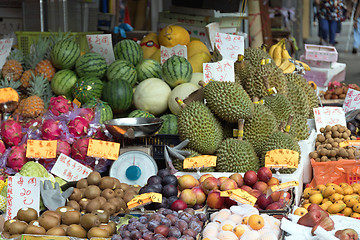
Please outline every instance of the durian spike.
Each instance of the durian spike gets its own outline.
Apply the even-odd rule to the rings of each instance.
[[[243,140],[244,123],[244,121],[246,120],[242,119],[239,119],[238,122],[238,140]]]
[[[181,108],[185,108],[187,106],[183,101],[183,100],[178,97],[176,97],[175,100],[180,106]]]
[[[285,128],[285,132],[288,133],[290,132],[291,125],[294,118],[294,115],[289,115],[289,117]]]
[[[278,130],[282,132],[283,132],[286,124],[285,121],[282,121],[279,126]]]

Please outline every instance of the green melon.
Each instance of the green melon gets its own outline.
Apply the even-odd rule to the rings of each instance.
[[[117,80],[118,79],[128,81],[132,87],[134,86],[137,80],[137,73],[135,67],[129,62],[125,60],[117,60],[112,63],[109,66],[107,70],[106,76],[109,81]]]
[[[109,104],[108,103],[98,99],[91,99],[84,104],[83,107],[88,108],[95,108],[95,111],[99,111],[100,115],[100,117],[99,122],[102,123],[108,120],[114,119],[113,118],[113,113],[111,108]]]
[[[138,45],[135,41],[128,39],[124,39],[116,44],[114,47],[114,51],[115,59],[127,60],[128,61],[135,66],[143,59],[143,52],[139,44]]]
[[[114,113],[122,113],[128,110],[131,105],[133,96],[133,90],[131,86],[128,82],[123,80],[118,79],[105,83],[103,90],[102,97],[104,101],[108,102],[112,109]]]
[[[97,53],[89,52],[78,58],[75,64],[75,68],[77,73],[80,77],[86,76],[90,76],[97,77],[101,79],[104,75],[106,73],[107,67],[106,61],[104,57]]]
[[[180,56],[174,55],[173,56],[166,60],[162,67],[163,74],[163,78],[168,85],[173,88],[180,84],[190,82],[192,75],[192,67],[191,65],[186,58]]]
[[[151,78],[162,78],[162,68],[160,64],[156,61],[152,59],[144,59],[136,65],[137,78],[138,82],[141,82],[146,79]]]
[[[86,76],[78,79],[72,89],[73,96],[83,104],[92,99],[99,99],[101,96],[104,85],[104,84],[99,78],[90,76]]]
[[[131,118],[154,118],[156,117],[152,114],[146,111],[141,110],[137,109],[138,110],[133,110],[133,111],[129,113],[128,117]]]
[[[178,134],[177,118],[176,115],[172,114],[166,114],[160,117],[160,118],[164,120],[164,121],[160,130],[158,134]]]
[[[72,88],[75,84],[77,80],[78,79],[76,74],[72,71],[67,69],[57,71],[53,78],[51,82],[51,87],[53,92],[58,95],[67,95],[65,96],[71,95],[71,90]]]
[[[56,43],[53,47],[51,51],[51,61],[54,66],[59,69],[70,69],[74,66],[76,61],[80,56],[80,46],[76,42],[66,39],[68,40],[62,40]]]

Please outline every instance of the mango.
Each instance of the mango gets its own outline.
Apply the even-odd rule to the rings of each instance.
[[[354,205],[358,203],[358,202],[355,198],[351,198],[346,201],[345,202],[347,206],[348,207],[352,208]]]
[[[344,195],[344,191],[343,188],[339,187],[341,186],[335,185],[334,186],[336,193],[338,193]]]
[[[326,202],[330,202],[328,201],[332,202],[328,199],[330,198],[323,198],[322,204]]]
[[[332,194],[329,198],[330,201],[334,203],[335,202],[339,200],[341,200],[345,197],[344,196],[338,193],[333,193],[335,194]]]
[[[304,190],[304,194],[303,194],[305,199],[308,199],[310,197],[310,193],[312,189],[313,188],[305,188]]]
[[[338,185],[343,188],[349,186],[351,186],[347,183],[343,182]]]
[[[309,199],[311,203],[314,203],[320,205],[323,199],[323,197],[321,193],[315,193],[317,194],[313,194],[312,197],[311,195]]]
[[[330,206],[334,203],[330,202],[332,201],[328,201],[320,205],[320,206],[324,211],[328,211],[327,210],[329,207]]]
[[[331,214],[336,214],[340,212],[346,208],[346,204],[340,203],[335,203],[331,205],[330,205],[328,209],[326,210]]]
[[[322,190],[322,195],[326,198],[327,198],[334,194],[335,192],[336,194],[336,190],[335,187],[331,186],[330,186],[326,187],[326,188]]]
[[[319,191],[321,191],[326,188],[326,186],[322,184],[320,184],[316,186],[315,189]]]
[[[350,216],[351,217],[356,218],[360,218],[360,213],[354,212],[352,212]]]
[[[353,188],[351,186],[347,186],[343,188],[344,192],[344,195],[349,195],[353,194]]]
[[[344,214],[346,216],[350,216],[353,212],[353,211],[351,207],[346,207],[342,212],[341,210],[341,214]]]
[[[360,213],[360,203],[358,203],[353,206],[353,211],[359,213]]]

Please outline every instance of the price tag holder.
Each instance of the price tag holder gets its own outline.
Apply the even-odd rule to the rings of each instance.
[[[119,155],[120,148],[120,144],[118,143],[113,142],[91,139],[90,138],[88,147],[87,156],[90,156],[99,158],[103,158],[113,160],[117,160]]]
[[[130,210],[144,206],[149,204],[153,202],[157,203],[161,203],[162,201],[162,195],[158,193],[153,193],[147,193],[139,195],[134,198],[127,203],[128,207]]]
[[[64,236],[39,236],[23,234],[21,240],[70,240],[70,237]],[[99,240],[98,238],[95,239]]]
[[[107,63],[107,64],[111,64],[115,59],[112,42],[112,39],[111,34],[102,34],[98,35],[86,35],[87,40],[90,51],[93,52],[97,53],[104,57]]]
[[[227,33],[221,33],[217,32],[215,36],[215,46],[218,50],[224,59],[227,59],[232,61],[233,64],[236,60],[237,62],[238,56],[239,54],[244,55],[244,37],[242,36],[226,34]]]
[[[343,126],[347,126],[346,123],[345,113],[342,107],[319,107],[319,108],[315,108],[313,109],[317,133],[320,133],[320,128],[324,127],[327,125],[333,126],[339,124]]]
[[[39,158],[56,158],[57,141],[55,140],[27,140],[27,144],[26,157],[29,158],[34,158],[38,159]]]
[[[0,105],[1,103],[12,102],[18,102],[19,100],[19,96],[17,92],[14,89],[10,88],[3,88],[1,89],[0,90]]]
[[[80,109],[81,105],[81,102],[75,98],[74,97],[73,103],[79,107]]]
[[[183,164],[183,168],[185,169],[194,168],[211,167],[215,167],[216,165],[217,156],[209,155],[200,155],[202,156],[198,156],[184,159]]]
[[[348,146],[355,147],[359,148],[360,146],[360,140],[345,140],[347,141],[340,142],[339,145],[340,148],[343,148]]]
[[[358,91],[354,89],[349,88],[343,104],[343,109],[345,113],[350,111],[355,110],[360,108],[360,91]]]
[[[0,39],[0,69],[2,68],[6,61],[6,59],[9,55],[11,51],[11,48],[13,44],[13,38],[8,38],[10,39]]]
[[[299,153],[295,151],[287,149],[276,149],[274,150],[268,151],[265,156],[265,166],[269,168],[296,168],[298,167],[299,157]]]
[[[295,187],[299,185],[299,182],[297,181],[292,181],[288,182],[282,183],[281,184],[270,187],[267,191],[266,195],[267,197],[271,195],[273,193],[279,191],[286,191],[291,188]]]
[[[234,82],[235,80],[234,68],[234,64],[231,60],[223,59],[223,60],[213,63],[203,63],[203,78],[205,83],[208,83],[213,80],[218,81],[227,81]]]
[[[175,55],[180,56],[181,56],[187,59],[187,47],[184,45],[177,45],[171,48],[169,48],[162,46],[160,48],[160,52],[161,64],[163,64],[166,60]]]
[[[240,189],[233,189],[235,190],[223,191],[220,194],[221,197],[229,197],[230,199],[240,203],[247,204],[254,206],[257,200],[257,198],[253,196],[244,190]]]

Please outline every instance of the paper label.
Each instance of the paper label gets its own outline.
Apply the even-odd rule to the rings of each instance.
[[[215,46],[219,51],[224,59],[232,60],[233,64],[236,60],[237,62],[238,56],[239,54],[244,55],[244,37],[242,36],[226,34],[227,33],[221,33],[217,32],[215,36]]]
[[[343,109],[345,113],[351,111],[351,110],[355,110],[360,108],[360,91],[359,91],[349,88],[343,104]]]
[[[66,236],[39,236],[23,234],[21,240],[70,240],[70,237]],[[98,240],[98,238],[96,239]]]
[[[7,203],[7,211],[6,220],[11,219],[16,216],[19,209],[27,207],[28,208],[32,208],[39,212],[40,198],[40,178],[35,177],[15,176],[8,176]]]
[[[11,101],[18,102],[19,100],[19,96],[17,92],[14,89],[10,88],[3,88],[1,89],[0,90],[0,103],[10,102]]]
[[[216,165],[216,161],[217,157],[212,155],[200,155],[202,156],[198,156],[184,159],[183,164],[183,168],[185,169],[194,168],[211,167],[215,167]]]
[[[247,204],[254,206],[257,200],[257,198],[253,196],[244,190],[240,189],[233,189],[235,190],[223,191],[220,194],[221,197],[229,197],[230,199],[240,203]]]
[[[203,63],[203,78],[205,83],[207,83],[213,80],[218,81],[227,81],[234,82],[235,80],[234,67],[234,63],[230,60],[224,59],[220,61],[213,63]]]
[[[297,181],[291,181],[289,182],[282,183],[278,185],[276,185],[271,187],[271,190],[274,192],[288,189],[292,187],[295,187],[299,185],[299,182]]]
[[[2,68],[6,61],[6,59],[10,53],[11,52],[11,48],[13,43],[13,38],[8,38],[10,39],[0,39],[0,69]]]
[[[339,143],[339,147],[342,148],[349,146],[354,147],[360,147],[360,140],[347,140]]]
[[[115,59],[112,42],[111,34],[101,34],[99,35],[86,35],[87,40],[90,51],[93,52],[97,53],[104,57],[107,63],[107,64],[111,64]]]
[[[119,155],[120,147],[120,143],[111,142],[92,139],[91,140],[90,138],[88,147],[87,156],[102,158],[113,160],[117,160]]]
[[[73,103],[79,107],[80,109],[81,105],[81,102],[75,98],[74,97]]]
[[[320,133],[320,128],[324,127],[328,125],[333,126],[337,124],[339,124],[343,126],[347,126],[346,123],[345,113],[342,107],[319,107],[319,108],[315,108],[313,109],[314,113],[315,121],[317,132],[318,133]]]
[[[162,194],[151,192],[153,193],[145,193],[137,196],[131,200],[127,203],[129,209],[132,209],[144,206],[153,202],[160,203],[162,202]]]
[[[57,141],[55,140],[46,140],[48,141],[42,140],[27,140],[27,144],[26,157],[29,158],[56,158]]]
[[[86,167],[73,159],[62,153],[61,153],[54,165],[51,171],[51,173],[67,181],[77,181],[83,178],[86,178],[92,171],[91,169]]]
[[[219,22],[212,22],[214,23],[209,23],[209,24],[205,26],[205,30],[207,34],[210,43],[211,49],[213,52],[214,50],[215,41],[216,33],[218,33],[220,30],[220,26]]]
[[[184,45],[177,45],[171,48],[169,48],[162,46],[160,48],[160,52],[161,64],[162,64],[168,59],[174,55],[181,56],[187,59],[187,47]]]
[[[287,149],[276,149],[274,150],[268,151],[265,156],[265,167],[272,168],[297,168],[298,166],[299,157],[299,153],[295,151]]]

